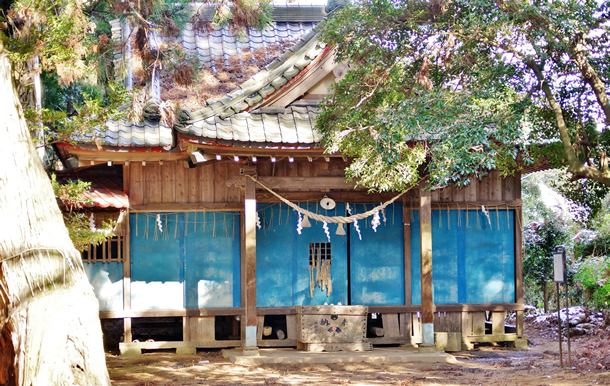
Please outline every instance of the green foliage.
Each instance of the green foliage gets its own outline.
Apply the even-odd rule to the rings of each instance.
[[[68,211],[71,212],[76,209],[82,209],[85,205],[93,203],[90,199],[85,198],[84,193],[90,189],[92,183],[81,181],[82,180],[70,181],[65,184],[61,184],[58,182],[55,174],[51,174],[51,181],[53,190],[55,195],[63,205],[65,205]]]
[[[84,193],[90,189],[91,183],[78,180],[69,182],[65,184],[60,184],[57,180],[55,174],[51,174],[51,179],[52,185],[55,195],[58,199],[67,209],[64,213],[64,222],[68,231],[75,248],[81,251],[87,250],[89,245],[98,245],[114,235],[113,230],[117,223],[111,220],[103,223],[101,228],[93,229],[85,213],[78,210],[92,203],[90,199],[85,198]]]
[[[88,219],[85,213],[79,212],[64,213],[64,222],[68,231],[75,248],[82,252],[88,250],[89,245],[98,245],[114,235],[113,230],[117,223],[111,220],[104,222],[102,227],[92,230]]]
[[[555,246],[564,244],[568,239],[566,231],[558,219],[551,219],[546,222],[534,222],[527,225],[524,229],[523,271],[524,277],[535,282],[540,283],[551,279],[553,271],[553,253]]]
[[[583,263],[579,265],[575,278],[579,286],[585,290],[585,304],[596,309],[608,309],[608,304],[610,300],[610,257],[606,256],[595,256],[590,258]]]
[[[323,102],[317,125],[323,135],[323,142],[329,152],[341,152],[359,159],[348,170],[349,176],[362,178],[361,184],[376,190],[403,190],[425,174],[429,175],[432,190],[453,182],[464,186],[472,178],[484,176],[490,169],[499,168],[503,175],[512,175],[524,163],[549,162],[555,166],[563,165],[568,159],[561,155],[568,146],[563,143],[540,146],[535,144],[559,139],[559,129],[566,130],[565,141],[578,142],[576,159],[585,170],[601,159],[605,149],[605,129],[600,136],[593,130],[605,110],[588,82],[581,77],[581,64],[585,62],[595,70],[603,84],[610,73],[609,34],[601,28],[609,9],[608,2],[566,0],[530,2],[491,2],[484,0],[428,1],[420,0],[380,0],[357,2],[333,13],[321,30],[323,41],[336,46],[338,62],[350,63],[350,71],[334,88],[333,96]],[[536,79],[533,68],[549,79],[550,96],[544,93]],[[582,59],[576,48],[582,35],[586,41],[586,59]],[[557,101],[562,121],[549,106],[550,101]]]
[[[578,218],[579,222],[586,224],[597,216],[602,207],[603,199],[610,191],[609,187],[599,182],[592,180],[586,180],[570,181],[565,174],[561,178],[557,179],[552,182],[552,186],[556,188],[562,194],[568,199],[587,209]]]

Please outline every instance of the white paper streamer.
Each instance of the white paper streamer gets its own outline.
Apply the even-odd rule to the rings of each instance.
[[[156,217],[157,224],[160,232],[162,233],[163,231],[162,223],[160,214],[157,214]]]
[[[327,236],[329,242],[331,241],[330,236],[330,234],[327,222],[323,222],[323,228]]]
[[[300,212],[297,212],[298,216],[297,231],[300,236],[301,233],[303,228],[302,225],[302,216]]]
[[[387,222],[387,220],[385,208],[381,210],[384,224],[388,223]]]
[[[491,227],[491,224],[490,215],[488,211],[485,207],[486,206],[482,205],[482,210],[483,214],[487,217],[490,227]]]
[[[260,230],[262,226],[261,227],[261,222],[260,217],[257,211],[257,216],[256,225],[258,228]]]
[[[381,222],[380,221],[379,211],[376,211],[374,215],[371,223],[372,229],[373,229],[375,233],[378,226],[379,226]]]
[[[96,231],[94,215],[92,212],[89,219],[89,223],[91,231],[95,232]]]
[[[361,232],[359,227],[358,222],[355,218],[354,220],[354,226],[356,230],[358,233],[359,239],[362,240]]]

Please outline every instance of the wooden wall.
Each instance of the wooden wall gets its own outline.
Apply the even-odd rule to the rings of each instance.
[[[129,193],[131,206],[154,204],[185,203],[237,203],[242,201],[240,189],[235,187],[227,187],[226,179],[235,175],[239,175],[240,165],[233,161],[212,162],[201,165],[191,169],[184,168],[182,161],[166,161],[161,164],[157,162],[147,162],[144,167],[141,162],[131,162],[126,168],[124,175],[126,182],[126,188]]]
[[[345,175],[344,171],[347,165],[342,158],[330,157],[328,163],[323,157],[312,159],[311,163],[305,158],[300,158],[296,159],[291,163],[286,158],[280,159],[275,163],[271,163],[268,159],[259,160],[256,165],[259,176],[290,177],[340,177]]]
[[[279,158],[274,164],[266,157],[255,164],[248,165],[230,160],[220,161],[210,161],[191,169],[184,168],[181,161],[147,162],[144,167],[141,162],[132,162],[124,168],[125,189],[129,194],[131,207],[155,204],[238,203],[243,202],[243,194],[241,189],[235,186],[227,187],[227,180],[240,176],[240,168],[254,168],[259,176],[270,177],[343,177],[347,163],[341,158],[329,158],[327,162],[323,157],[313,158],[311,162],[306,158],[298,158],[293,162],[288,162],[288,158]],[[521,196],[520,175],[502,178],[499,171],[493,171],[480,180],[471,178],[470,184],[464,188],[451,185],[444,189],[432,192],[433,210],[436,203],[465,203],[478,204],[506,202],[513,205]],[[390,192],[371,196],[363,188],[356,192],[353,188],[348,186],[344,189],[324,189],[300,195],[293,185],[289,190],[293,192],[284,196],[289,199],[295,201],[317,200],[327,193],[338,192],[333,198],[338,202],[346,201],[354,202],[384,201],[396,195]],[[257,199],[261,202],[276,201],[274,197],[257,187]],[[417,205],[416,199],[419,195],[416,189],[406,195],[407,200],[413,200],[413,205]],[[310,190],[305,185],[302,190]],[[276,191],[282,191],[281,187]]]
[[[505,201],[511,202],[521,198],[521,185],[520,174],[503,178],[498,170],[494,170],[480,180],[476,179],[471,179],[469,184],[465,187],[456,187],[453,184],[441,190],[432,191],[432,203],[445,202],[468,202],[472,203],[499,202]]]

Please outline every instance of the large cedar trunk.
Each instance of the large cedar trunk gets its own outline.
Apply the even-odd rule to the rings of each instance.
[[[33,146],[11,78],[11,66],[0,41],[0,172],[0,385],[109,385],[109,378],[106,370],[97,300],[86,277],[80,255],[71,242],[53,193],[51,185]]]

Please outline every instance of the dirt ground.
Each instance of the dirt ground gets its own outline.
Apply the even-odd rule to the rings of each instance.
[[[222,357],[220,351],[203,351],[195,355],[179,355],[169,352],[154,352],[127,359],[108,354],[107,365],[113,385],[135,385],[139,386],[168,385],[321,385],[330,384],[373,385],[583,385],[610,384],[610,370],[586,360],[588,369],[583,369],[582,354],[596,349],[597,344],[591,344],[597,339],[608,340],[610,335],[585,336],[572,339],[571,349],[574,363],[578,363],[575,353],[581,356],[579,369],[559,368],[559,350],[556,334],[551,329],[528,322],[524,331],[529,337],[529,350],[519,351],[505,347],[483,346],[471,351],[454,353],[458,363],[394,363],[383,365],[362,363],[321,365],[305,364],[301,365],[285,364],[254,366],[235,365]],[[564,341],[564,362],[567,348]]]

